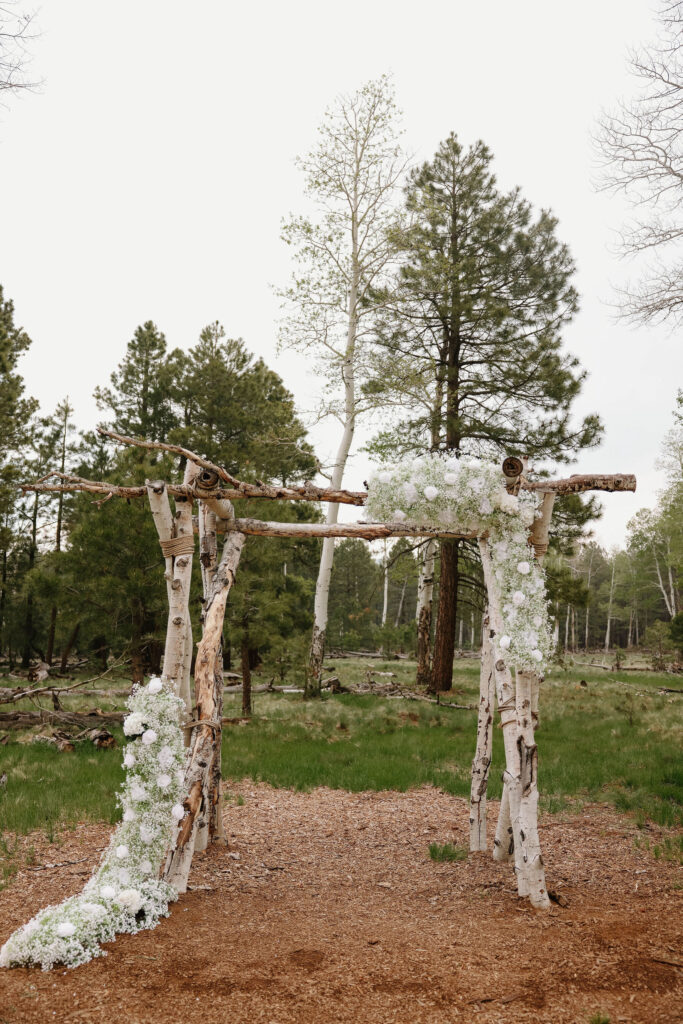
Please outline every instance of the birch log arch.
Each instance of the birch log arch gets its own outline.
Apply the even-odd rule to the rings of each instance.
[[[193,853],[223,835],[221,806],[222,630],[227,599],[235,579],[242,550],[249,535],[308,538],[428,536],[432,558],[436,538],[477,539],[488,597],[482,652],[477,732],[471,784],[470,850],[486,851],[487,794],[495,704],[503,727],[505,759],[504,785],[493,850],[494,860],[512,862],[519,893],[540,909],[549,907],[537,822],[537,750],[535,738],[542,667],[549,650],[540,564],[546,552],[555,497],[586,491],[634,491],[637,483],[633,475],[586,475],[557,480],[529,481],[523,460],[510,457],[501,466],[428,456],[408,466],[375,473],[368,492],[321,488],[309,482],[293,488],[241,481],[219,466],[180,446],[131,438],[101,429],[102,434],[121,444],[176,453],[187,460],[182,484],[148,481],[145,486],[125,487],[56,472],[23,487],[24,491],[84,492],[99,496],[98,504],[113,497],[148,500],[166,567],[168,619],[162,677],[135,692],[123,730],[134,739],[123,764],[146,767],[145,786],[129,780],[123,794],[124,819],[82,895],[45,910],[11,937],[0,952],[0,966],[78,964],[100,954],[99,944],[120,932],[155,926],[170,899],[186,890]],[[362,506],[379,520],[350,523],[297,524],[235,518],[232,501],[242,498],[321,501]],[[197,533],[203,589],[202,631],[195,664],[193,701],[191,684],[192,634],[188,600]],[[148,843],[146,826],[126,801],[132,789],[144,801],[155,785],[164,789],[152,809],[167,820],[156,819],[156,861],[152,863],[138,843]],[[138,856],[148,879],[131,890],[127,869],[111,870],[112,858],[125,856],[136,873]],[[184,768],[172,778],[163,765],[182,744],[186,746]],[[226,535],[219,559],[217,535]],[[169,708],[162,722],[161,706]]]

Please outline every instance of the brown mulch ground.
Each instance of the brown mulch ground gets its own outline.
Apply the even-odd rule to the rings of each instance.
[[[616,1021],[657,1023],[683,1020],[680,869],[634,847],[635,824],[600,806],[573,817],[546,816],[541,825],[550,886],[568,902],[540,915],[516,897],[509,867],[494,864],[488,855],[473,855],[465,862],[436,864],[427,857],[429,842],[467,842],[468,804],[427,788],[406,793],[351,793],[323,790],[304,795],[248,783],[230,788],[244,795],[245,805],[228,807],[229,848],[213,849],[195,859],[190,889],[156,930],[119,938],[104,957],[76,970],[0,970],[0,1024],[119,1022],[123,1024],[350,1022],[357,1024],[446,1024],[451,1021],[585,1023],[599,1010]],[[0,896],[0,942],[41,907],[78,891],[96,863],[109,831],[101,826],[84,825],[61,834],[58,848],[33,835],[23,842],[35,846],[37,859]]]

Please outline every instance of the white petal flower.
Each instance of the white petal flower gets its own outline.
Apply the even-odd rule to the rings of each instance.
[[[541,616],[540,615],[536,615],[533,619],[533,623],[536,627],[540,627],[542,624],[543,620]]]
[[[125,868],[121,868],[117,873],[118,880],[124,885],[130,883],[130,872]]]
[[[480,511],[482,515],[489,515],[493,511],[493,507],[490,501],[486,496],[481,501],[479,507]]]
[[[131,822],[136,820],[137,815],[132,808],[126,808],[123,814],[123,822]]]
[[[508,635],[503,635],[499,641],[499,647],[503,650],[509,650],[511,643],[511,637]]]
[[[439,492],[437,488],[432,485],[427,485],[429,486],[425,487],[423,492],[425,497],[428,501],[432,501],[438,496]]]
[[[76,929],[75,925],[70,922],[60,922],[57,926],[56,930],[58,935],[61,937],[69,937],[75,933]]]
[[[458,477],[457,473],[452,472],[448,472],[444,474],[444,482],[448,485],[455,485],[458,481]]]
[[[518,590],[513,593],[512,597],[512,601],[515,606],[520,606],[525,603],[526,599],[525,594],[521,591]]]
[[[144,719],[142,714],[138,712],[133,712],[124,718],[123,727],[124,734],[128,736],[133,736],[143,732],[144,728]]]
[[[139,911],[143,903],[143,899],[141,895],[137,890],[131,889],[127,889],[120,892],[117,898],[117,902],[128,910],[133,915]]]
[[[531,571],[531,564],[527,561],[520,561],[517,566],[518,572],[523,575],[528,575]]]
[[[383,471],[379,473],[379,481],[382,483],[387,484],[391,482],[392,478],[392,473],[388,471]]]
[[[126,768],[132,768],[135,764],[135,758],[133,753],[129,751],[125,754],[123,762],[123,766]]]
[[[156,834],[156,829],[144,824],[140,826],[140,837],[142,841],[147,844],[151,843],[154,839]]]
[[[156,732],[152,729],[148,729],[143,732],[142,737],[142,743],[145,745],[151,745],[156,741],[158,737]]]
[[[118,859],[124,859],[128,857],[129,853],[129,849],[127,845],[123,844],[116,847],[115,852]]]
[[[165,744],[160,750],[157,757],[157,760],[161,768],[169,768],[173,765],[175,758],[172,748]]]
[[[173,818],[179,821],[184,817],[185,811],[184,806],[178,803],[172,807],[171,812]]]
[[[405,512],[399,509],[395,509],[393,513],[393,517],[394,521],[398,522],[402,522],[406,520],[407,516]]]
[[[156,783],[159,788],[163,790],[167,789],[171,785],[172,779],[170,775],[166,773],[162,773],[156,777]]]
[[[143,786],[138,783],[134,783],[131,788],[130,792],[131,798],[135,801],[141,801],[147,799],[147,792],[144,786]]]
[[[93,916],[100,916],[106,912],[104,907],[100,904],[89,902],[84,902],[80,904],[80,909]]]
[[[457,470],[459,467],[459,460],[454,457],[449,457],[445,463],[447,469],[452,470]]]
[[[100,893],[102,897],[106,899],[111,899],[115,897],[116,891],[113,886],[105,885],[100,889]]]
[[[140,872],[144,874],[152,874],[153,868],[151,861],[146,859],[140,863],[139,868]]]
[[[418,498],[418,492],[416,486],[411,482],[403,484],[403,490],[406,502],[409,505],[413,504]]]
[[[533,657],[537,662],[541,662],[543,660],[543,656],[542,652],[538,649],[536,649],[531,652]]]
[[[163,685],[161,679],[157,677],[153,677],[150,681],[147,688],[149,693],[153,695],[158,694],[162,689]]]

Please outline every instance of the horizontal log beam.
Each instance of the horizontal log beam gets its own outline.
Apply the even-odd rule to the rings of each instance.
[[[349,537],[371,540],[398,536],[426,536],[456,539],[475,539],[478,534],[442,530],[435,528],[397,523],[382,524],[361,522],[328,524],[324,523],[292,523],[272,521],[262,521],[250,518],[246,518],[218,524],[219,532],[239,532],[249,535],[311,539],[321,537]]]

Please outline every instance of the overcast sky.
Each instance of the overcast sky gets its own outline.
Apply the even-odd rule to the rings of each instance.
[[[581,455],[573,471],[636,472],[638,494],[608,496],[595,536],[606,545],[623,543],[627,521],[640,506],[653,504],[662,481],[653,464],[683,378],[683,345],[664,329],[630,328],[612,318],[612,284],[627,272],[610,250],[624,211],[621,201],[595,192],[590,137],[599,110],[633,91],[626,64],[626,49],[653,36],[653,8],[644,0],[576,0],[570,5],[547,1],[366,0],[235,3],[228,0],[119,0],[115,5],[76,0],[45,0],[37,18],[42,35],[33,45],[35,74],[46,80],[42,92],[15,100],[0,118],[0,279],[34,345],[21,366],[29,389],[47,412],[68,393],[80,427],[91,426],[100,418],[91,394],[118,363],[137,324],[153,318],[172,346],[190,347],[204,324],[217,319],[281,374],[302,409],[312,407],[317,385],[300,356],[275,354],[277,303],[270,285],[287,283],[288,253],[279,238],[280,219],[301,207],[301,180],[293,159],[310,148],[324,109],[335,97],[386,71],[394,74],[398,103],[405,113],[406,143],[418,160],[428,159],[451,129],[467,144],[481,138],[492,149],[500,187],[519,185],[532,204],[551,208],[577,262],[581,311],[565,338],[590,375],[576,413],[598,410],[607,428],[601,448]],[[314,429],[312,437],[323,459],[334,449],[334,427]],[[369,463],[358,454],[345,476],[347,487],[360,487]]]

